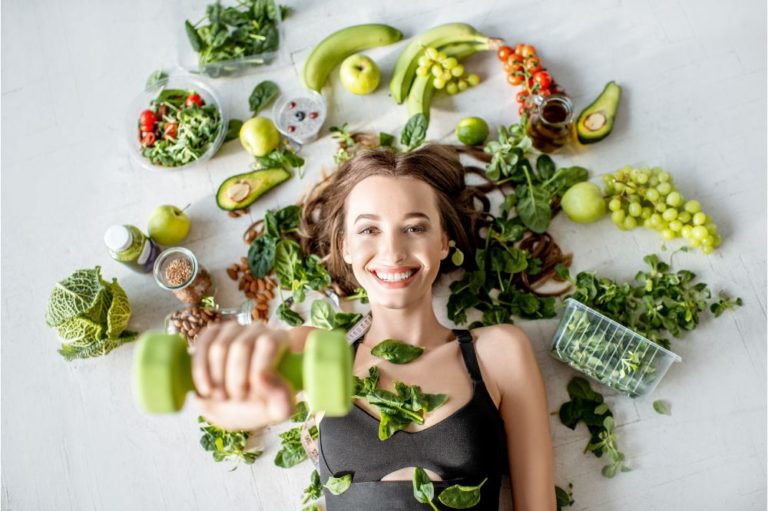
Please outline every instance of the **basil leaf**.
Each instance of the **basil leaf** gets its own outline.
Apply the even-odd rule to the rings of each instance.
[[[337,496],[343,494],[350,486],[352,482],[352,474],[347,474],[340,477],[335,477],[331,476],[328,480],[324,486],[329,490],[332,494]]]
[[[190,43],[193,50],[197,52],[203,51],[204,44],[201,39],[197,31],[193,25],[187,20],[185,20],[185,31]]]
[[[228,122],[227,130],[224,141],[225,143],[239,138],[239,133],[241,128],[243,124],[243,121],[236,119],[230,119]]]
[[[411,362],[419,357],[423,353],[424,349],[395,339],[388,339],[379,343],[371,350],[371,354],[377,357],[388,361],[394,364],[406,364]]]
[[[279,87],[272,81],[267,80],[261,82],[254,87],[249,97],[249,107],[251,112],[256,115],[279,95]]]
[[[439,501],[448,507],[455,509],[467,509],[475,506],[479,504],[481,497],[481,489],[487,480],[486,477],[478,486],[463,486],[457,484],[449,487],[442,491],[438,497]]]
[[[279,319],[280,319],[289,325],[294,327],[304,325],[304,320],[301,315],[291,309],[286,303],[287,302],[282,302],[278,308],[276,312]]]
[[[519,185],[516,189],[516,194],[518,199],[517,206],[517,212],[525,226],[535,233],[544,233],[548,228],[552,213],[549,204],[549,197],[547,193],[537,186]]]
[[[276,244],[274,238],[264,235],[255,239],[252,243],[249,249],[247,258],[250,271],[252,275],[257,278],[263,277],[270,273],[274,264]]]
[[[419,503],[426,504],[431,503],[434,497],[434,488],[433,484],[422,467],[416,467],[412,480],[414,496]]]
[[[657,400],[653,402],[653,409],[658,413],[664,415],[671,415],[671,413],[669,407],[666,402],[665,402],[661,400]]]
[[[415,148],[422,144],[426,137],[428,123],[423,113],[417,113],[408,120],[401,134],[400,143],[408,150]]]
[[[312,325],[318,328],[328,330],[332,330],[334,327],[334,318],[335,314],[330,303],[325,300],[320,299],[314,301],[311,306],[311,315],[310,320]]]

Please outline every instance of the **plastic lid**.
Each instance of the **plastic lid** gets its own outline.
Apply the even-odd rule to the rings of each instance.
[[[109,249],[115,252],[127,249],[133,241],[130,230],[125,225],[114,225],[108,228],[104,236],[104,242]]]

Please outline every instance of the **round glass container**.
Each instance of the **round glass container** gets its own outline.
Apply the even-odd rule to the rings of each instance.
[[[197,305],[177,310],[167,315],[164,322],[165,331],[170,334],[179,333],[192,345],[200,331],[209,324],[235,320],[241,325],[250,325],[253,321],[251,312],[256,302],[248,300],[238,307],[224,308],[209,307],[204,305]]]
[[[552,152],[564,146],[572,140],[574,114],[572,102],[567,96],[560,94],[553,94],[549,96],[536,95],[528,99],[530,115],[526,125],[527,134],[531,137],[534,147],[544,152]]]
[[[282,134],[299,144],[304,144],[316,139],[326,118],[326,101],[319,93],[309,90],[304,90],[298,93],[289,92],[280,96],[273,107],[273,118],[278,129]]]
[[[188,304],[198,304],[207,296],[212,296],[215,292],[211,276],[206,269],[199,264],[197,259],[191,251],[182,247],[175,247],[164,250],[155,261],[153,274],[156,282],[161,288],[171,291],[181,301]]]

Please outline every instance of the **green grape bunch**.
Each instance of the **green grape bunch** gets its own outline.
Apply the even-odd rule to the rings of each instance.
[[[690,247],[699,248],[704,254],[709,254],[721,244],[722,240],[711,217],[702,211],[700,203],[695,200],[686,200],[676,188],[671,175],[659,168],[636,168],[625,166],[614,173],[603,176],[604,186],[604,196],[613,221],[621,230],[631,230],[640,226],[658,231],[664,240],[669,241],[679,237],[685,239]]]
[[[436,90],[445,90],[449,95],[454,95],[480,83],[480,79],[478,75],[473,73],[466,75],[464,66],[454,57],[449,57],[443,52],[437,50],[437,48],[426,46],[423,54],[418,60],[417,76],[433,76],[433,84]]]

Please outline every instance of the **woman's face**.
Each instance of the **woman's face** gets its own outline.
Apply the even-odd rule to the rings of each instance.
[[[449,254],[448,238],[441,226],[435,191],[425,182],[411,178],[398,178],[382,176],[373,176],[363,180],[352,189],[345,202],[345,236],[343,246],[344,261],[351,265],[355,277],[368,294],[370,301],[390,308],[404,308],[429,294],[438,272],[441,260]]]

